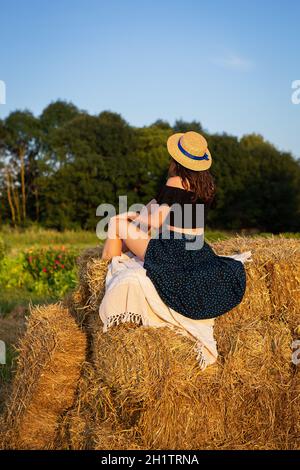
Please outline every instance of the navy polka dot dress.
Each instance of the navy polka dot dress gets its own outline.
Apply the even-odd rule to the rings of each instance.
[[[205,319],[214,318],[226,313],[236,306],[242,301],[246,287],[246,275],[243,263],[234,259],[217,255],[209,244],[204,241],[202,236],[198,236],[182,234],[178,238],[178,233],[164,229],[157,237],[150,240],[145,254],[144,265],[147,275],[151,280],[164,303],[182,315],[194,319]],[[198,249],[188,249],[188,243],[199,243]],[[158,202],[162,203],[161,199],[157,197]],[[180,189],[180,191],[189,192]]]

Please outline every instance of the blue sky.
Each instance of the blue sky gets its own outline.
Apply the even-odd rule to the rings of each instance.
[[[38,115],[49,102],[59,99],[71,100],[79,107],[95,114],[107,109],[118,112],[130,123],[137,126],[148,125],[160,117],[173,123],[176,118],[200,121],[209,132],[227,132],[238,136],[253,132],[259,133],[281,149],[292,151],[295,156],[300,157],[300,106],[291,103],[292,81],[300,78],[300,2],[296,0],[209,0],[159,0],[0,0],[0,79],[6,82],[6,105],[0,105],[0,117],[4,118],[11,110],[28,108]]]

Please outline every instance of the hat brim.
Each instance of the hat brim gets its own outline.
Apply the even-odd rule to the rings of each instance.
[[[178,143],[180,138],[185,134],[182,133],[176,133],[169,137],[167,144],[167,148],[170,155],[179,163],[183,166],[191,170],[198,171],[203,171],[209,169],[212,163],[212,158],[209,150],[207,148],[206,152],[209,157],[209,160],[195,160],[183,154],[178,147]]]

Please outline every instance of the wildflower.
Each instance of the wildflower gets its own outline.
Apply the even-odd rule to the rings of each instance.
[[[47,270],[44,266],[42,269],[43,272],[47,272]]]
[[[64,269],[65,267],[65,265],[63,264],[61,264],[61,268]]]

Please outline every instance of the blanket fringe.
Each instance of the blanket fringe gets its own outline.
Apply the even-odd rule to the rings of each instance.
[[[208,364],[205,358],[203,351],[203,345],[198,341],[195,346],[195,348],[194,348],[197,355],[196,359],[198,363],[201,370],[205,370],[207,368]]]

